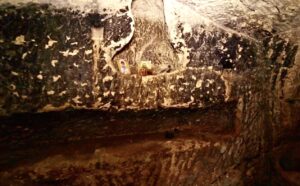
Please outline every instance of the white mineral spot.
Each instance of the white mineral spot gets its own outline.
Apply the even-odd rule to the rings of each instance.
[[[91,97],[87,94],[85,94],[85,98],[89,98]]]
[[[271,57],[273,54],[273,49],[270,49],[267,54],[268,58],[272,58]]]
[[[196,76],[192,75],[192,79],[195,80],[196,80]]]
[[[112,81],[113,79],[113,77],[111,76],[107,76],[103,78],[103,82]]]
[[[2,39],[0,39],[0,43],[4,43],[4,40]]]
[[[55,91],[51,90],[49,91],[47,91],[47,95],[54,95],[55,93]]]
[[[66,41],[70,40],[71,38],[72,37],[66,36]]]
[[[80,98],[81,97],[77,95],[76,97],[72,98],[72,101],[76,103],[77,104],[81,104],[83,102],[79,100]]]
[[[41,80],[43,79],[43,77],[40,73],[38,76],[37,74],[37,78]]]
[[[92,50],[86,50],[85,53],[87,55],[92,54]]]
[[[73,67],[74,65],[77,69],[79,66],[79,65],[75,63],[73,63]]]
[[[180,86],[179,91],[183,91],[185,89],[181,87]]]
[[[25,59],[27,55],[27,52],[26,52],[22,54],[22,59]]]
[[[169,89],[170,87],[170,90],[175,90],[175,85],[170,85]]]
[[[76,49],[71,52],[69,50],[69,49],[65,51],[58,51],[62,54],[63,54],[64,57],[68,57],[70,54],[70,56],[74,56],[78,54],[79,50]]]
[[[104,97],[107,97],[110,93],[110,91],[107,91],[103,93]]]
[[[24,35],[19,35],[21,36],[18,36],[14,39],[16,40],[12,42],[16,45],[22,45],[26,42],[25,39]]]
[[[207,80],[209,84],[213,84],[214,82],[214,80],[212,79],[207,79]]]
[[[69,50],[65,50],[67,51],[59,51],[59,53],[63,54],[64,57],[67,57],[69,54]]]
[[[53,76],[53,82],[57,82],[61,77],[61,75],[56,75],[58,76]]]
[[[14,95],[18,97],[20,97],[18,92],[13,92],[13,96]]]
[[[243,46],[242,48],[239,44],[238,47],[238,52],[241,52],[243,50]]]
[[[220,150],[220,154],[221,152],[222,154],[226,151],[227,147],[224,145],[222,145]]]
[[[89,85],[86,83],[81,83],[82,88],[83,87]]]
[[[198,80],[196,83],[196,88],[201,88],[203,81],[204,80]]]
[[[54,68],[56,65],[57,62],[58,64],[58,60],[53,60],[52,59],[51,64]]]
[[[53,40],[49,37],[51,36],[47,36],[49,40],[48,39],[48,44],[45,45],[45,49],[47,49],[51,47],[56,43],[58,42],[55,40]]]
[[[115,96],[115,92],[111,92],[111,95],[114,96]]]
[[[66,94],[66,91],[63,91],[59,93],[59,96],[62,96]]]
[[[77,81],[73,81],[74,84],[77,85],[78,85],[78,82]]]
[[[78,42],[72,42],[71,45],[78,45]]]
[[[179,79],[184,79],[184,76],[182,75],[177,75],[176,77],[177,81]]]
[[[18,76],[20,74],[14,71],[11,71],[11,74],[15,76]]]
[[[74,51],[69,53],[69,55],[74,56],[78,54],[79,50],[75,49]]]
[[[84,59],[85,62],[90,63],[93,61],[91,60]]]

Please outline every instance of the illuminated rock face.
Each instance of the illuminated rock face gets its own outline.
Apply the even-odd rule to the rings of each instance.
[[[273,82],[281,79],[283,85],[284,78],[288,73],[286,68],[292,68],[297,50],[296,42],[277,34],[283,31],[284,24],[295,25],[293,17],[297,17],[298,4],[293,1],[283,4],[276,2],[262,2],[256,7],[249,2],[222,1],[162,1],[158,0],[146,1],[141,0],[133,2],[129,1],[103,2],[93,1],[89,2],[73,1],[67,2],[51,1],[51,5],[33,4],[13,5],[3,4],[1,11],[1,76],[3,80],[1,86],[1,114],[8,114],[16,112],[29,112],[59,110],[71,107],[76,108],[99,109],[151,109],[161,107],[203,107],[233,99],[237,99],[240,85],[235,82],[236,73],[257,69],[261,66],[269,63],[274,66]],[[153,67],[150,71],[154,75],[145,77],[139,74],[140,67],[143,61],[151,61]],[[125,60],[132,75],[123,75],[118,70],[118,60]],[[281,14],[277,15],[274,8],[280,5],[282,9]],[[263,16],[268,12],[275,15]],[[228,74],[227,69],[232,70]]]
[[[0,183],[13,183],[18,186],[24,179],[26,183],[39,184],[56,179],[58,184],[83,185],[98,185],[103,183],[121,185],[131,184],[176,185],[240,185],[245,182],[251,182],[255,176],[261,176],[266,169],[268,160],[262,153],[271,152],[274,144],[278,143],[286,128],[294,128],[299,121],[299,66],[300,61],[298,49],[299,41],[299,0],[279,1],[195,0],[154,0],[76,1],[40,0],[39,3],[18,5],[0,4],[0,116],[23,112],[28,113],[79,109],[105,111],[90,115],[79,111],[70,116],[65,112],[58,112],[62,114],[60,122],[50,120],[59,117],[59,113],[44,113],[40,116],[42,121],[46,121],[45,128],[36,127],[28,121],[28,137],[6,135],[3,139],[1,149],[9,149],[10,143],[5,144],[5,140],[19,145],[34,153],[36,145],[52,145],[53,149],[61,142],[76,143],[85,140],[103,139],[108,144],[91,144],[92,151],[82,156],[76,154],[76,150],[86,145],[67,145],[57,150],[66,153],[74,152],[75,163],[65,157],[49,157],[46,151],[41,151],[35,163],[22,168],[17,167],[7,174],[0,173]],[[2,131],[12,131],[27,118],[16,119],[12,118],[0,122]],[[32,132],[36,130],[50,131],[46,137]],[[14,149],[12,160],[18,159],[19,149]],[[151,69],[142,69],[143,62],[151,63]],[[8,154],[4,153],[0,160],[5,163]],[[125,71],[121,72],[120,61],[124,62]],[[256,161],[262,162],[262,168],[257,167]],[[41,122],[37,119],[31,122],[37,125]],[[14,177],[22,178],[14,182]],[[57,166],[52,162],[60,162]]]

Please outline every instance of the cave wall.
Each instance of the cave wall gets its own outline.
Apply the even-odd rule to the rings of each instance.
[[[225,3],[216,2],[170,1],[122,1],[113,3],[72,1],[63,3],[56,1],[17,5],[2,3],[1,23],[3,26],[1,30],[1,111],[2,115],[17,112],[39,112],[72,108],[100,109],[104,110],[151,109],[162,107],[203,107],[237,98],[240,86],[235,83],[239,73],[259,68],[266,63],[272,63],[274,70],[273,81],[274,87],[279,75],[283,80],[287,73],[287,68],[292,67],[297,50],[297,46],[294,41],[290,41],[278,34],[290,20],[294,21],[288,26],[293,26],[298,9],[297,4],[293,1],[281,5],[283,10],[280,15],[276,15],[274,8],[278,2],[262,3],[255,12],[250,6],[250,2],[241,2],[229,1]],[[138,71],[142,61],[152,61],[152,76],[141,76]],[[118,68],[118,62],[121,58],[128,62],[131,74],[121,74]],[[282,54],[284,59],[282,63],[279,58]],[[270,11],[267,17],[264,11]],[[223,14],[216,14],[215,9]]]
[[[1,4],[1,24],[3,24],[1,31],[1,113],[22,112],[35,112],[41,110],[48,110],[52,108],[56,108],[56,110],[73,106],[78,108],[89,107],[93,107],[104,94],[99,95],[99,90],[106,89],[104,77],[110,79],[109,72],[109,68],[111,56],[123,47],[129,41],[132,36],[134,25],[130,9],[132,3],[128,1],[122,1],[122,3],[112,4],[101,4],[101,8],[95,5],[91,9],[82,5],[85,9],[67,7],[57,8],[56,4],[51,5],[47,4],[34,4],[36,3],[18,5],[6,4]],[[102,53],[100,58],[100,44]]]
[[[94,159],[89,162],[83,160],[83,165],[76,165],[75,170],[85,166],[84,171],[89,172],[88,163],[95,164],[100,158],[104,166],[102,172],[96,172],[94,176],[105,182],[127,183],[178,184],[189,184],[236,185],[241,184],[242,178],[251,181],[258,173],[264,175],[268,154],[278,140],[284,128],[296,126],[298,121],[299,79],[299,1],[293,0],[282,2],[276,0],[264,1],[247,0],[243,1],[230,0],[222,1],[186,1],[182,0],[166,1],[150,0],[152,1],[137,0],[133,1],[118,1],[118,7],[95,1],[84,4],[74,1],[64,3],[49,1],[51,5],[33,4],[26,4],[15,6],[8,4],[1,4],[0,20],[2,27],[0,35],[1,61],[0,76],[1,116],[18,112],[40,112],[73,108],[81,108],[117,111],[171,108],[209,108],[222,103],[226,106],[237,103],[230,112],[234,117],[234,128],[230,133],[210,138],[210,134],[187,140],[169,141],[159,143],[157,151],[151,149],[154,144],[149,142],[149,152],[142,155],[134,151],[128,155],[112,153],[106,148],[100,148],[94,155]],[[139,64],[143,61],[151,60],[154,66],[153,75],[143,76],[139,74]],[[117,64],[120,59],[127,61],[132,74],[120,74]],[[254,168],[253,162],[260,158],[266,163],[260,171]],[[68,164],[69,160],[62,158],[61,162]],[[217,114],[211,119],[218,119]],[[50,159],[42,163],[54,161]]]

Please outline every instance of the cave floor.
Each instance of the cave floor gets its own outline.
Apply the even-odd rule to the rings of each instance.
[[[17,166],[22,166],[22,164],[30,164],[40,160],[49,156],[54,156],[59,154],[71,157],[75,154],[81,154],[86,155],[94,153],[97,148],[108,148],[120,150],[122,146],[129,147],[124,151],[135,151],[135,149],[130,148],[130,144],[135,148],[144,146],[148,143],[156,143],[170,141],[182,141],[191,139],[195,140],[212,142],[216,142],[228,139],[232,136],[229,130],[222,133],[215,134],[207,132],[202,132],[204,128],[208,130],[214,131],[214,126],[206,127],[208,126],[189,126],[177,127],[173,129],[168,129],[151,133],[138,134],[102,137],[92,136],[87,136],[83,133],[80,133],[80,129],[77,128],[78,135],[71,136],[67,134],[73,129],[65,131],[65,127],[61,128],[55,128],[47,126],[45,127],[40,127],[37,129],[29,127],[25,128],[17,126],[13,127],[9,126],[10,135],[0,139],[1,144],[0,145],[1,152],[0,157],[0,171],[16,167]],[[96,133],[98,129],[96,126],[88,129]],[[54,135],[60,136],[56,142]],[[5,133],[7,131],[3,127],[1,132]],[[155,151],[155,145],[150,148]],[[50,139],[46,138],[50,135],[53,135]],[[51,133],[53,132],[58,132],[55,134]]]
[[[123,185],[139,182],[138,169],[144,170],[141,172],[150,172],[149,168],[155,170],[165,162],[170,163],[174,155],[190,152],[192,154],[180,155],[176,161],[181,161],[185,158],[189,162],[188,156],[192,157],[195,149],[200,149],[209,173],[220,157],[214,155],[216,151],[224,151],[223,143],[232,138],[235,132],[233,107],[227,105],[225,109],[221,107],[207,110],[188,110],[149,111],[133,113],[129,112],[116,114],[94,111],[80,111],[58,112],[35,114],[21,114],[8,117],[0,118],[0,185],[95,185],[117,183],[114,179],[115,169],[120,169],[125,180],[119,182]],[[157,182],[158,177],[164,178],[160,173],[154,171],[153,175],[141,175],[150,181]],[[219,120],[213,123],[210,118],[218,113]],[[82,178],[82,175],[92,176],[93,179]],[[189,171],[189,166],[187,165],[185,172]],[[196,161],[194,156],[190,163]],[[128,167],[131,167],[129,172],[125,171]],[[113,172],[112,175],[108,176],[108,172]],[[154,161],[160,159],[160,164]],[[148,159],[152,162],[149,166]]]
[[[112,113],[108,112],[81,110],[32,114],[20,114],[0,118],[0,185],[36,185],[40,186],[47,185],[195,185],[199,183],[203,185],[237,185],[246,184],[241,172],[224,167],[224,154],[232,149],[227,145],[237,142],[232,140],[240,133],[235,116],[235,103],[228,104],[206,109],[178,109]],[[298,186],[300,175],[299,152],[300,128],[281,140],[273,152],[269,159],[257,159],[257,166],[266,161],[271,161],[273,174],[272,185],[288,185],[292,183]],[[229,180],[221,183],[217,181],[219,175],[223,176],[224,171]],[[248,185],[254,185],[253,179]]]

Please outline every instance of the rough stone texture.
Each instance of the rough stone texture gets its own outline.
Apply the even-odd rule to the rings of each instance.
[[[95,52],[93,46],[91,28],[102,26],[104,28],[103,41],[106,46],[116,45],[121,39],[128,36],[131,32],[129,23],[132,21],[130,17],[123,13],[118,18],[117,14],[111,17],[102,21],[107,14],[89,13],[83,14],[78,11],[74,11],[69,9],[57,9],[48,5],[31,4],[18,7],[11,5],[2,5],[1,12],[1,23],[3,27],[1,31],[1,105],[2,114],[13,112],[29,112],[52,108],[60,109],[72,106],[77,107],[92,107],[98,95],[94,93],[95,85],[94,87],[95,77],[105,75],[103,74],[99,75],[98,69],[103,69],[106,63],[102,64],[96,59],[93,56]],[[120,21],[126,26],[115,28],[111,25],[116,25]],[[121,49],[121,44],[116,47]]]
[[[165,28],[164,22],[159,21],[155,22],[148,20],[136,18],[135,23],[135,31],[134,36],[132,40],[128,46],[121,52],[115,56],[114,60],[117,61],[121,59],[125,59],[130,65],[132,74],[138,74],[138,70],[140,66],[141,61],[151,61],[153,65],[153,73],[157,75],[162,73],[164,69],[170,65],[170,69],[169,72],[176,70],[177,64],[177,57],[173,50],[168,38],[167,32]]]
[[[70,108],[83,108],[111,111],[100,113],[101,118],[84,113],[75,112],[74,118],[62,112],[62,125],[57,121],[48,121],[51,115],[41,115],[42,120],[47,122],[45,128],[36,127],[38,115],[29,115],[28,123],[20,125],[26,119],[15,115],[10,118],[1,118],[3,136],[0,147],[4,152],[1,157],[2,164],[11,168],[0,172],[0,183],[16,185],[146,185],[257,185],[293,183],[277,163],[277,154],[283,144],[299,130],[299,105],[300,93],[299,74],[300,56],[298,51],[299,39],[299,1],[255,0],[198,1],[194,0],[152,1],[135,0],[130,7],[131,1],[115,1],[117,6],[96,1],[86,7],[78,0],[77,4],[87,12],[75,11],[71,0],[62,8],[38,4],[18,6],[1,5],[0,19],[1,23],[0,42],[1,51],[0,76],[1,115],[23,112],[40,112]],[[137,68],[141,60],[151,60],[156,68],[153,76],[140,76]],[[120,59],[127,59],[132,69],[132,74],[125,75],[118,72],[116,62]],[[31,162],[27,156],[46,144],[52,147],[47,151],[43,151]],[[160,66],[170,64],[172,68],[170,72],[159,72]],[[13,165],[12,161],[23,162],[19,165]],[[174,107],[180,111],[167,110]],[[119,115],[114,112],[124,110]],[[142,115],[137,114],[132,111],[139,111]],[[59,136],[57,140],[51,134]],[[275,173],[279,178],[271,177]]]
[[[132,11],[135,18],[135,28],[134,35],[132,40],[126,48],[116,56],[115,56],[114,60],[117,61],[121,59],[125,59],[130,65],[132,74],[137,74],[140,67],[142,61],[151,61],[153,65],[152,70],[154,75],[160,74],[167,71],[170,72],[178,69],[177,61],[178,61],[177,57],[171,45],[168,37],[166,24],[164,19],[163,6],[162,1],[157,0],[147,1],[139,0],[141,1],[134,1],[132,5]],[[169,67],[167,66],[171,66],[169,70],[165,70]]]
[[[83,17],[77,12],[72,12],[65,9],[55,10],[46,5],[44,6],[34,4],[22,7],[17,10],[16,7],[10,5],[2,6],[1,11],[1,23],[4,27],[1,30],[1,90],[2,110],[8,113],[14,110],[25,111],[35,111],[45,104],[50,103],[55,106],[60,106],[62,103],[70,101],[78,95],[84,98],[86,103],[91,103],[93,99],[90,95],[92,87],[86,86],[92,84],[92,77],[89,75],[93,73],[90,63],[92,65],[92,54],[87,52],[92,49],[92,42],[90,38],[89,19]],[[88,99],[84,94],[89,95]]]
[[[1,44],[3,54],[1,59],[3,84],[1,92],[1,106],[2,114],[9,114],[15,112],[24,112],[58,110],[68,108],[111,109],[150,109],[162,107],[186,107],[190,106],[203,107],[232,99],[237,99],[239,86],[235,82],[234,74],[256,68],[269,60],[274,70],[273,81],[280,79],[282,85],[287,72],[286,68],[292,67],[298,46],[263,28],[265,23],[259,24],[261,14],[257,13],[245,18],[243,23],[238,19],[232,19],[230,23],[222,25],[211,17],[204,17],[196,4],[177,1],[164,3],[152,0],[147,3],[143,1],[134,1],[132,14],[129,0],[117,6],[110,4],[99,4],[93,8],[87,9],[86,13],[69,9],[59,9],[46,5],[35,4],[19,6],[3,5],[1,20],[3,25]],[[155,75],[143,77],[138,74],[139,63],[143,60],[151,60],[154,66],[153,71]],[[132,75],[123,75],[117,71],[117,63],[118,59],[125,59],[130,63]],[[142,6],[149,6],[157,16],[149,19],[140,12]],[[247,32],[235,25],[248,23]],[[229,76],[227,72],[223,73],[224,69],[233,69]],[[133,37],[132,41],[124,50],[120,51],[129,41]],[[18,24],[17,31],[10,34],[15,26],[14,24]],[[196,18],[188,19],[187,11]],[[162,70],[169,66],[171,69],[166,72]],[[170,38],[175,51],[170,44],[168,37]],[[279,56],[286,58],[283,63]],[[13,22],[6,20],[14,18]],[[265,55],[270,59],[265,61]],[[32,23],[28,28],[28,21]],[[135,22],[132,18],[135,13]],[[40,31],[44,34],[35,34]],[[182,5],[181,11],[178,5]]]
[[[234,110],[236,103],[232,103],[204,110],[176,109],[153,112],[154,111],[131,112],[115,114],[96,112],[88,112],[77,114],[81,112],[39,114],[35,117],[26,115],[20,115],[13,118],[1,119],[1,126],[2,130],[1,147],[5,153],[0,154],[1,170],[14,170],[0,173],[0,184],[9,183],[13,185],[27,184],[32,185],[63,185],[67,184],[74,185],[87,185],[93,182],[97,185],[102,184],[124,185],[129,184],[139,185],[144,184],[156,185],[165,184],[191,184],[200,183],[207,184],[214,181],[220,172],[218,164],[219,159],[227,150],[227,141],[231,139],[236,131]],[[209,118],[218,113],[220,121],[214,121]],[[26,131],[20,136],[13,136],[15,131]],[[46,118],[48,122],[39,128],[40,122],[44,122]],[[216,171],[215,175],[206,176],[212,171]],[[23,123],[16,129],[15,123]],[[11,152],[5,152],[5,148],[11,148]],[[11,176],[15,176],[19,178],[11,181]],[[23,170],[18,169],[18,165],[23,165]],[[43,135],[45,131],[49,131],[48,136]],[[49,148],[40,148],[45,145]],[[88,145],[83,141],[89,141]],[[34,159],[31,154],[35,154]],[[64,146],[58,145],[62,143]]]

